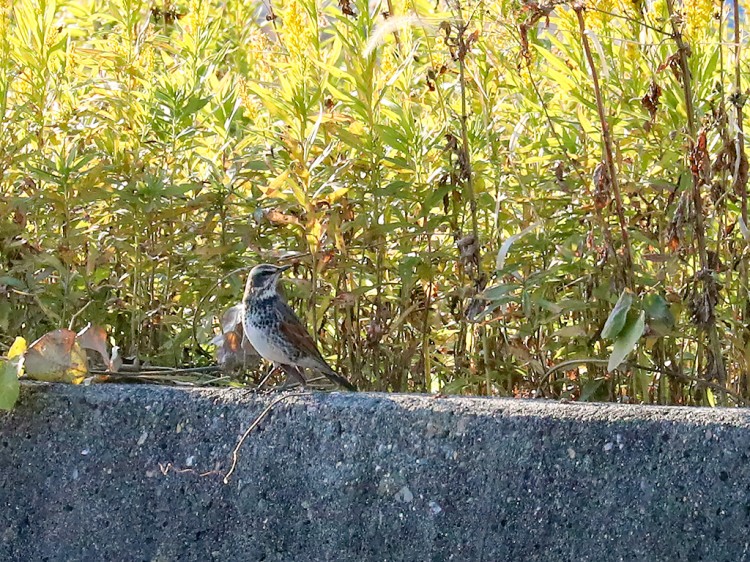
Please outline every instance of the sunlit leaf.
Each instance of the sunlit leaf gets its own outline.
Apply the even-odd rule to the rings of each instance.
[[[496,270],[500,271],[504,268],[507,255],[511,247],[517,240],[541,226],[541,223],[538,222],[528,226],[519,232],[507,238],[503,243],[498,251],[496,258]]]
[[[241,302],[227,309],[222,315],[220,323],[223,334],[224,333],[233,331],[241,321],[243,308]]]
[[[615,306],[608,317],[602,330],[601,337],[605,339],[613,339],[618,336],[625,325],[628,313],[633,303],[633,293],[626,288],[620,296]]]
[[[9,350],[7,355],[8,359],[13,359],[21,356],[26,351],[27,347],[27,342],[23,337],[17,336],[14,341]]]
[[[85,353],[77,341],[75,332],[65,329],[60,329],[46,334],[31,344],[25,354],[23,363],[25,375],[32,379],[53,382],[69,382],[77,385],[83,381],[87,373],[86,357]]]
[[[242,322],[242,305],[238,304],[224,311],[221,320],[222,333],[217,335],[211,340],[211,344],[216,346],[216,358],[219,365],[225,370],[233,370],[241,368],[252,368],[259,363],[260,357],[244,334]]]
[[[641,311],[637,316],[631,314],[621,331],[619,333],[614,343],[612,352],[609,359],[607,369],[611,371],[619,367],[619,366],[633,350],[644,331],[645,325],[645,312]]]

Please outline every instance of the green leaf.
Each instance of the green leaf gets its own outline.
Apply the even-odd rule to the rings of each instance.
[[[643,309],[645,310],[648,319],[665,319],[671,317],[671,313],[667,301],[661,295],[652,293],[645,296],[643,300]]]
[[[0,276],[0,284],[6,285],[20,289],[26,289],[26,284],[22,280],[9,276]]]
[[[652,374],[641,369],[636,369],[633,375],[635,377],[636,389],[640,394],[640,399],[647,403],[649,399],[649,393],[653,380],[653,376]]]
[[[501,284],[485,289],[481,296],[486,299],[491,301],[506,300],[509,296],[510,293],[518,288],[518,285],[506,284]]]
[[[182,109],[183,115],[188,116],[198,111],[204,107],[210,100],[210,98],[192,98]]]
[[[614,343],[613,350],[610,356],[607,369],[611,371],[617,368],[632,351],[635,347],[645,328],[645,312],[641,311],[637,317],[631,315],[620,332]]]
[[[665,298],[658,294],[650,294],[643,298],[643,305],[648,321],[650,328],[659,336],[667,335],[674,328],[675,320],[668,303]]]
[[[0,361],[0,410],[11,410],[17,401],[19,394],[19,383],[17,371],[17,361]]]
[[[592,398],[592,397],[604,383],[604,379],[596,379],[586,382],[584,385],[580,396],[579,401],[585,402]]]
[[[619,335],[625,325],[627,316],[633,302],[633,293],[626,288],[619,298],[614,308],[607,319],[601,333],[602,338],[607,339],[614,339]]]

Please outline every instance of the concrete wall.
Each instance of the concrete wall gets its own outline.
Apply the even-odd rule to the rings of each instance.
[[[135,385],[78,387],[59,385],[27,385],[14,412],[0,415],[0,560],[8,561],[66,560],[379,561],[582,561],[636,560],[735,561],[750,560],[750,431],[745,410],[707,410],[370,394],[316,394],[278,404],[240,449],[238,467],[227,485],[222,482],[240,435],[273,398],[246,396],[238,390],[187,390]]]

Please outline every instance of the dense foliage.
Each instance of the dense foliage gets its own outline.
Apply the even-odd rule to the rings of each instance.
[[[608,0],[583,4],[555,1],[435,2],[286,0],[260,4],[255,0],[4,0],[0,7],[0,351],[6,351],[18,334],[30,341],[55,328],[100,323],[125,354],[165,366],[206,363],[220,313],[240,299],[246,268],[260,261],[296,263],[286,292],[336,367],[364,388],[414,390],[692,404],[733,403],[749,397],[747,166],[742,129],[747,77],[740,36],[744,21],[733,2]]]

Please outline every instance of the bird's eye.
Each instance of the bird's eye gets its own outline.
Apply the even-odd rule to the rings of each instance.
[[[270,278],[272,278],[275,272],[269,269],[260,269],[255,273],[253,280],[253,285],[257,287],[263,286],[267,283]]]

